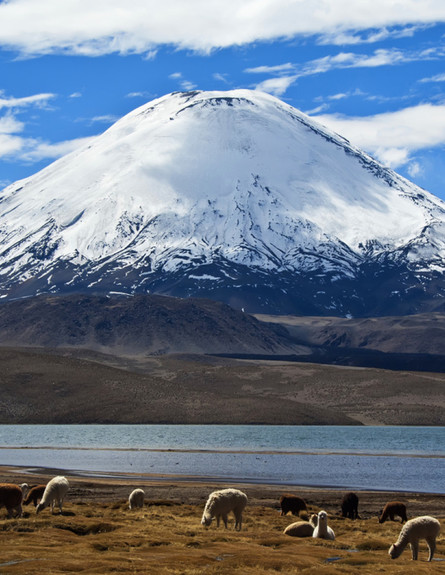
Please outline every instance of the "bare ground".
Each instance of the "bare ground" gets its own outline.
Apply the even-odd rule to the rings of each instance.
[[[52,350],[13,348],[0,348],[0,423],[211,423],[242,424],[246,423],[285,424],[445,425],[445,374],[346,367],[281,361],[238,360],[201,355],[176,355],[119,357],[78,350]]]

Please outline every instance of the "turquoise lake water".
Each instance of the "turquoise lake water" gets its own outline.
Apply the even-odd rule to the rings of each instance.
[[[49,468],[71,473],[99,475],[111,473],[117,475],[127,473],[173,475],[185,478],[211,478],[224,483],[239,481],[278,484],[359,489],[406,491],[445,493],[445,427],[265,426],[177,425],[0,425],[0,465],[10,465],[28,468]]]

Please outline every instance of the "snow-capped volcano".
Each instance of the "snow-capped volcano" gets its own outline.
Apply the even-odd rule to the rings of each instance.
[[[387,169],[337,135],[294,108],[269,95],[246,89],[227,92],[198,92],[174,93],[145,104],[122,118],[89,145],[67,155],[40,172],[5,189],[0,197],[0,295],[6,298],[49,292],[85,291],[138,293],[150,291],[182,296],[199,295],[224,300],[248,311],[369,314],[382,313],[391,305],[395,314],[441,305],[445,264],[445,203]]]

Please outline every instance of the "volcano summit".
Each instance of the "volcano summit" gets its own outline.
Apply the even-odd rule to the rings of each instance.
[[[198,296],[220,300],[250,312],[334,315],[391,315],[445,309],[445,203],[386,168],[337,135],[294,108],[269,95],[255,91],[239,90],[227,92],[179,92],[154,100],[123,117],[89,145],[63,157],[40,172],[3,190],[0,202],[0,296],[7,299],[46,293],[159,293],[183,297]]]

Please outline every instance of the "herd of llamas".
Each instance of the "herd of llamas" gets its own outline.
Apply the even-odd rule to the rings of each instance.
[[[410,546],[413,560],[418,560],[419,540],[425,540],[428,548],[428,561],[432,560],[435,551],[437,538],[440,532],[440,523],[436,518],[429,516],[420,516],[408,520],[406,506],[398,501],[387,502],[379,517],[379,524],[389,519],[394,522],[397,516],[403,525],[397,541],[390,546],[388,553],[393,560],[399,557],[406,547]],[[52,514],[56,504],[62,514],[64,499],[69,489],[69,481],[64,476],[56,476],[47,483],[30,487],[27,483],[20,484],[0,483],[0,507],[5,506],[8,518],[22,517],[22,505],[34,504],[37,514],[50,505]],[[309,517],[306,503],[302,498],[292,494],[283,494],[279,501],[282,517],[290,512],[297,517],[303,512],[309,518],[292,523],[285,528],[284,534],[293,537],[308,537],[335,540],[335,533],[328,523],[328,513],[323,510]],[[238,489],[229,488],[215,491],[210,494],[205,505],[201,521],[202,526],[209,527],[214,519],[219,528],[221,518],[226,529],[228,528],[228,515],[233,513],[235,520],[235,530],[241,530],[243,513],[248,501],[247,495]],[[359,518],[358,509],[359,497],[351,492],[344,495],[341,504],[341,515],[352,520]],[[144,507],[145,492],[137,487],[129,493],[128,504],[130,510]]]

